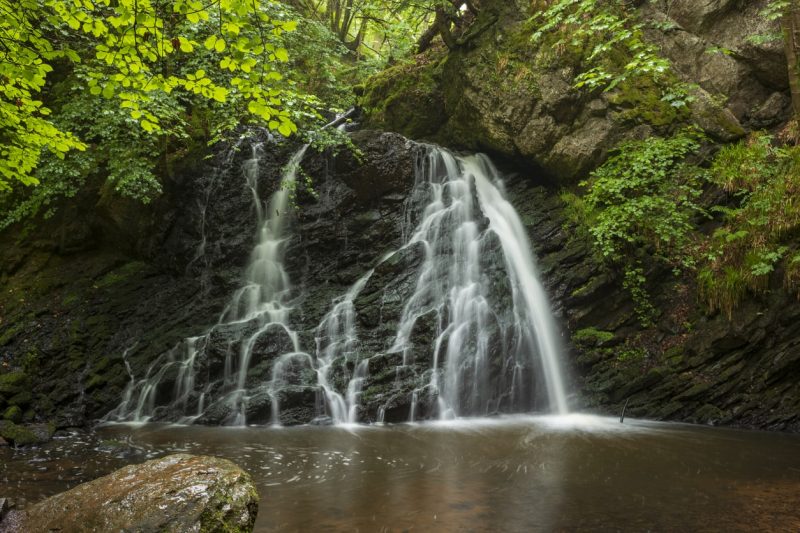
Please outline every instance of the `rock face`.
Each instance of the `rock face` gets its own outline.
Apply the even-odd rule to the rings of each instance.
[[[2,532],[75,531],[201,532],[210,531],[243,532],[252,531],[258,509],[258,497],[255,487],[247,474],[229,461],[217,458],[178,454],[123,468],[105,476],[49,498],[21,512],[11,512],[0,525]]]
[[[238,284],[254,241],[255,224],[250,201],[237,167],[248,154],[242,152],[225,173],[211,168],[184,182],[141,220],[148,221],[147,240],[122,241],[99,237],[82,248],[65,251],[40,236],[33,246],[3,247],[4,282],[10,289],[1,302],[11,320],[0,325],[3,353],[10,370],[0,375],[0,407],[19,406],[24,419],[54,419],[57,426],[80,425],[103,416],[120,403],[132,375],[141,379],[156,362],[179,355],[188,338],[201,334],[214,324]],[[588,243],[565,217],[565,206],[553,188],[526,169],[510,167],[505,189],[530,235],[549,294],[571,341],[566,358],[573,375],[573,405],[616,414],[629,398],[628,413],[633,416],[800,431],[800,363],[797,358],[799,303],[777,285],[765,297],[750,300],[730,319],[720,314],[708,315],[695,303],[690,282],[654,272],[655,285],[649,288],[664,312],[654,330],[642,330],[616,275],[595,258]],[[313,353],[320,323],[332,304],[370,269],[379,265],[353,304],[361,352],[372,356],[363,390],[359,420],[376,420],[381,409],[387,422],[408,420],[414,390],[426,385],[419,380],[433,362],[416,357],[413,371],[398,376],[402,354],[387,354],[405,303],[414,290],[421,251],[413,246],[379,264],[379,257],[401,246],[405,224],[403,200],[414,185],[416,145],[395,134],[365,131],[353,135],[363,154],[362,163],[346,153],[335,159],[311,155],[302,165],[315,180],[316,197],[301,191],[284,265],[294,286],[291,321],[302,346]],[[321,396],[315,371],[300,359],[284,367],[287,385],[276,398],[265,392],[249,399],[247,423],[272,423],[273,401],[280,402],[281,424],[320,423]],[[277,356],[288,349],[264,337],[255,353],[246,380],[250,389],[270,382]],[[207,358],[197,363],[196,386],[225,371],[223,354],[230,349],[224,328],[212,335]],[[278,186],[281,164],[291,151],[272,147],[262,160],[261,197],[265,198]],[[176,420],[179,416],[169,408],[177,374],[165,377],[156,395],[156,419]],[[421,316],[411,338],[425,347],[435,326]],[[199,423],[220,424],[231,415],[222,407],[208,410]],[[341,392],[354,368],[333,368],[329,377]],[[418,418],[430,416],[435,410],[423,399],[416,405]],[[2,427],[18,427],[9,420]]]
[[[548,43],[538,46],[531,43],[530,6],[523,2],[487,0],[480,3],[481,9],[471,39],[446,55],[433,53],[417,59],[417,65],[402,65],[381,74],[367,85],[362,101],[373,127],[402,133],[414,139],[430,139],[448,146],[483,151],[522,159],[565,184],[573,184],[603,161],[610,149],[623,140],[645,137],[676,119],[676,111],[648,86],[636,86],[604,93],[578,92],[573,81],[581,66],[567,53],[560,53]],[[747,128],[768,128],[784,122],[788,116],[788,75],[780,42],[755,44],[747,37],[776,31],[775,25],[758,16],[766,1],[750,2],[744,7],[737,1],[699,3],[690,0],[670,2],[645,2],[642,11],[648,39],[659,47],[685,82],[696,84],[689,114],[713,139],[728,141],[741,137]]]
[[[608,269],[593,253],[589,242],[564,215],[565,206],[552,191],[517,179],[507,185],[507,191],[525,221],[538,255],[545,282],[570,340],[570,364],[579,396],[576,401],[582,408],[618,416],[628,400],[627,415],[644,418],[800,432],[800,364],[796,347],[800,344],[800,301],[783,288],[779,273],[765,294],[749,299],[729,317],[719,312],[709,313],[698,301],[692,279],[676,278],[671,272],[651,272],[649,290],[660,313],[653,328],[641,328],[629,297],[622,287],[619,274]]]
[[[147,207],[103,195],[102,190],[89,184],[79,195],[62,206],[54,218],[38,222],[36,231],[19,227],[0,235],[0,283],[3,288],[0,311],[0,413],[22,413],[22,421],[47,420],[59,427],[80,426],[103,416],[118,401],[129,378],[122,353],[139,373],[158,355],[173,348],[178,341],[215,322],[227,298],[238,283],[253,242],[255,219],[251,212],[251,194],[241,184],[240,163],[250,156],[249,150],[221,153],[212,163],[183,169],[164,181],[165,196]],[[261,165],[277,173],[292,148],[269,151]]]
[[[222,172],[212,167],[172,185],[172,192],[140,217],[146,229],[130,227],[127,242],[110,222],[96,228],[97,238],[62,250],[47,227],[28,244],[1,248],[5,290],[0,304],[9,318],[0,325],[2,356],[9,369],[0,375],[0,409],[15,418],[55,420],[57,426],[81,425],[105,415],[121,402],[131,374],[140,379],[154,363],[179,354],[187,339],[204,333],[218,318],[238,284],[254,241],[255,225],[250,196],[237,169],[248,153],[242,152]],[[690,281],[654,272],[650,289],[663,313],[653,330],[642,330],[617,276],[594,257],[589,243],[565,217],[565,206],[551,185],[530,170],[511,167],[504,187],[530,235],[549,294],[571,341],[566,358],[573,375],[573,405],[616,414],[629,398],[628,413],[633,416],[800,431],[800,363],[797,357],[799,302],[776,285],[763,297],[750,299],[730,320],[725,315],[707,313],[695,302]],[[359,420],[376,420],[382,408],[386,422],[408,420],[414,390],[425,385],[418,379],[433,363],[416,357],[414,371],[398,376],[401,354],[386,353],[409,295],[413,292],[422,251],[413,246],[378,265],[378,259],[401,245],[405,224],[403,202],[414,184],[416,146],[397,134],[363,131],[353,135],[363,154],[362,163],[346,153],[336,158],[310,155],[302,165],[315,181],[317,197],[298,190],[298,206],[286,255],[286,269],[294,287],[291,320],[302,346],[313,353],[320,323],[332,304],[371,268],[378,266],[353,304],[361,352],[372,356],[363,390]],[[324,423],[316,372],[301,360],[284,367],[287,385],[276,399],[265,392],[249,400],[247,423],[271,424],[274,400],[279,401],[281,424]],[[251,363],[246,384],[252,389],[269,382],[278,355],[288,348],[264,337]],[[231,349],[222,328],[210,340],[214,346],[197,366],[196,384],[224,372],[224,352]],[[292,150],[274,147],[264,153],[260,196],[265,199],[278,185],[281,166]],[[168,409],[178,374],[166,377],[156,395],[157,419],[176,420],[178,415]],[[434,324],[421,316],[411,338],[423,347],[429,343]],[[104,209],[95,207],[78,213],[63,212],[60,223],[74,225]],[[231,414],[222,408],[209,409],[199,423],[222,424]],[[353,367],[332,368],[330,378],[341,392]],[[423,400],[416,406],[419,419],[432,415],[434,408]],[[17,428],[10,419],[2,427]]]

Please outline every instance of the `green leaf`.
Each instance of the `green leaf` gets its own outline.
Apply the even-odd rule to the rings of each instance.
[[[219,102],[225,102],[228,92],[225,88],[221,87],[215,87],[212,94],[213,99]]]
[[[284,122],[278,127],[278,131],[285,137],[289,137],[292,133],[292,128],[290,123]]]

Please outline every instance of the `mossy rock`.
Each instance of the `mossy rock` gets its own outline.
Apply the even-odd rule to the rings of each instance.
[[[22,411],[20,407],[16,405],[12,405],[6,409],[3,415],[3,419],[16,423],[22,422],[23,415]]]
[[[368,116],[368,125],[397,132],[413,139],[429,138],[438,131],[446,120],[440,79],[442,70],[441,63],[428,56],[423,56],[415,63],[406,63],[390,68],[368,80],[364,88],[364,95],[360,101]]]
[[[177,454],[127,467],[49,498],[27,509],[20,518],[21,531],[48,531],[52,530],[75,531],[158,531],[241,532],[252,531],[258,510],[258,494],[250,476],[234,464],[224,459]]]
[[[597,329],[593,327],[589,327],[576,331],[571,338],[576,345],[584,347],[599,347],[607,345],[613,341],[615,336],[614,333]]]
[[[12,372],[4,374],[0,374],[0,395],[10,396],[11,395],[16,394],[24,390],[27,384],[27,375],[23,372],[20,371],[16,372]]]
[[[25,446],[40,443],[41,441],[35,432],[27,427],[16,424],[10,421],[0,422],[0,437],[10,442],[16,446]]]
[[[147,268],[147,264],[140,261],[132,261],[107,273],[95,282],[94,288],[106,288],[126,280],[138,273]]]

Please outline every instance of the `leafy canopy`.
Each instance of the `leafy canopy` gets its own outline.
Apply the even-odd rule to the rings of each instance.
[[[208,3],[197,0],[8,0],[0,0],[0,53],[2,57],[0,64],[0,190],[10,190],[14,182],[30,185],[39,183],[33,173],[44,153],[49,152],[62,158],[71,150],[85,150],[88,144],[65,128],[60,128],[50,119],[51,111],[41,95],[55,69],[77,72],[91,95],[115,100],[145,132],[160,133],[164,127],[156,96],[176,91],[244,109],[271,129],[291,135],[297,128],[283,104],[295,95],[275,85],[282,77],[275,65],[288,60],[288,51],[280,44],[283,33],[295,29],[296,21],[271,18],[265,7],[273,4],[272,0],[214,0]],[[200,68],[190,71],[179,67],[201,53],[213,55],[209,69]]]

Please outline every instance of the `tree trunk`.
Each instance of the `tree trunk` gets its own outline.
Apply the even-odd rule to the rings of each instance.
[[[800,65],[798,61],[800,58],[800,0],[792,0],[790,5],[781,20],[781,24],[784,37],[793,110],[793,117],[796,121],[800,116]]]
[[[435,18],[431,27],[417,40],[417,53],[422,53],[429,49],[433,40],[438,35],[440,34],[446,46],[450,49],[455,48],[458,44],[451,32],[451,26],[456,17],[455,15],[450,13],[449,10],[443,7],[437,7],[435,11]],[[465,4],[465,0],[450,0],[455,13]]]

